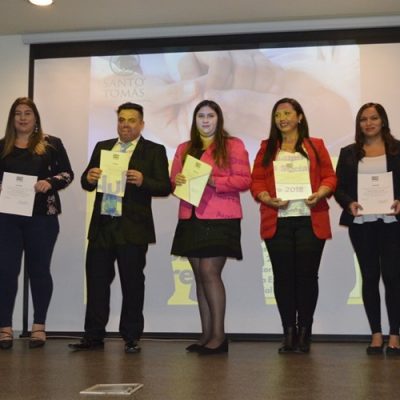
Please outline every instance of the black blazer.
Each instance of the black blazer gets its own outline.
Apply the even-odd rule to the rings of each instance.
[[[146,244],[155,242],[155,233],[151,205],[152,196],[168,196],[171,191],[171,186],[169,177],[168,164],[165,147],[159,144],[152,142],[141,137],[138,142],[129,162],[129,169],[134,169],[140,171],[143,175],[143,184],[139,187],[133,184],[126,183],[125,194],[122,201],[122,208],[121,225],[124,236],[129,242],[136,244]],[[117,138],[104,141],[98,142],[93,151],[90,161],[81,178],[81,183],[83,190],[92,191],[96,189],[97,185],[90,184],[87,180],[87,176],[88,170],[95,167],[99,167],[101,150],[111,150],[117,141]],[[95,239],[103,224],[107,223],[111,217],[101,215],[101,204],[103,194],[98,192],[96,195],[88,236],[89,240]]]
[[[33,167],[39,160],[38,180],[46,180],[51,184],[52,188],[45,193],[36,193],[33,210],[33,215],[56,215],[61,213],[61,204],[58,191],[67,187],[73,180],[74,176],[67,153],[61,140],[54,136],[48,135],[44,135],[44,139],[47,144],[45,153],[42,155],[36,155],[29,153],[29,156],[25,158],[25,164],[21,166],[20,160],[17,151],[15,150],[5,158],[0,158],[0,185],[3,178],[3,172],[10,172],[31,175],[37,175],[31,172]],[[3,151],[5,142],[3,138],[0,141],[0,156]]]
[[[358,162],[356,154],[356,147],[354,143],[341,149],[337,165],[336,172],[338,183],[336,191],[334,194],[335,199],[343,209],[340,219],[340,225],[350,226],[355,218],[349,213],[348,208],[351,202],[357,201],[357,187],[358,183],[357,179],[358,169]],[[386,152],[387,168],[387,172],[393,171],[393,186],[395,199],[400,199],[400,141],[396,141],[396,146],[399,154],[391,155]],[[395,217],[400,221],[400,215]]]

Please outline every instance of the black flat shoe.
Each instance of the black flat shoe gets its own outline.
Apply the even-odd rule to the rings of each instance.
[[[2,338],[0,341],[0,349],[3,350],[7,350],[12,348],[13,344],[13,335],[6,331],[0,331],[0,336],[1,334]]]
[[[367,356],[368,355],[379,355],[383,354],[384,343],[383,345],[383,342],[381,346],[368,346],[366,349]]]
[[[396,347],[387,346],[386,349],[386,355],[389,356],[400,356],[400,348]]]
[[[200,346],[198,350],[197,351],[199,355],[212,355],[217,354],[228,353],[229,349],[228,339],[226,337],[225,339],[219,346],[215,348],[211,348],[204,346]]]
[[[186,347],[186,351],[189,352],[199,352],[199,349],[203,347],[202,345],[195,343],[196,344],[192,344]]]
[[[36,333],[46,333],[44,332],[46,331],[42,330],[31,331],[31,337],[29,341],[29,348],[31,349],[40,348],[44,346],[46,342],[47,341],[33,336]]]
[[[84,338],[78,343],[72,343],[68,344],[68,346],[71,350],[78,351],[94,350],[102,348],[104,348],[104,342],[101,340],[92,340],[85,338]]]
[[[132,354],[134,353],[138,353],[142,350],[141,349],[138,345],[136,341],[129,341],[125,343],[125,353]]]

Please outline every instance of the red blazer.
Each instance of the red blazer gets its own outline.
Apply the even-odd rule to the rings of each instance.
[[[251,177],[248,153],[240,139],[232,137],[227,140],[228,164],[228,168],[222,168],[217,166],[212,156],[214,145],[211,145],[202,155],[201,160],[212,166],[212,178],[215,183],[215,187],[208,185],[207,184],[199,205],[195,209],[196,216],[200,219],[229,219],[242,218],[242,211],[240,200],[239,192],[248,190],[251,182]],[[189,142],[186,142],[179,145],[176,151],[171,170],[171,182],[174,190],[175,186],[175,178],[176,174],[181,172],[183,165],[183,154]],[[179,219],[188,219],[191,218],[193,206],[181,199],[179,207]]]
[[[316,192],[321,185],[329,187],[334,191],[336,187],[337,179],[331,161],[329,154],[324,144],[322,139],[313,138],[305,139],[303,143],[310,160],[310,179],[312,192]],[[252,173],[251,193],[256,200],[259,193],[267,191],[271,197],[276,197],[275,181],[272,162],[266,167],[261,164],[267,147],[267,140],[263,140],[256,157]],[[326,199],[322,199],[311,210],[311,218],[313,230],[316,236],[321,239],[327,239],[332,237],[328,212],[329,208]],[[273,237],[276,231],[278,214],[278,210],[265,204],[260,201],[261,225],[260,231],[262,239],[268,239]],[[311,141],[319,157],[320,162],[318,163],[314,152],[309,142]]]

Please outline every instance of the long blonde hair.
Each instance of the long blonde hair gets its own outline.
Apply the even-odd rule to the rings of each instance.
[[[34,130],[29,138],[28,147],[29,151],[34,154],[41,155],[45,153],[47,144],[45,140],[45,136],[42,130],[40,116],[34,101],[27,97],[20,97],[15,100],[10,109],[5,134],[3,139],[4,141],[4,147],[1,155],[2,159],[12,152],[15,144],[17,134],[15,128],[15,115],[17,107],[22,104],[28,106],[33,112],[36,120],[36,124]]]

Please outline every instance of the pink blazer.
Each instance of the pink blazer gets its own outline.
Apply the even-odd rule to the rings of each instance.
[[[228,167],[224,168],[218,167],[213,160],[212,153],[214,145],[211,145],[202,155],[201,160],[212,166],[212,178],[215,183],[215,187],[208,185],[206,187],[201,200],[199,206],[195,208],[195,213],[198,219],[231,219],[242,218],[242,210],[240,200],[239,192],[248,190],[251,182],[251,176],[248,153],[240,139],[232,137],[227,140],[228,162]],[[175,186],[175,175],[181,172],[183,165],[183,154],[189,142],[186,142],[179,145],[176,151],[171,170],[171,182],[174,190]],[[179,207],[179,219],[188,219],[191,218],[193,206],[181,199]]]

